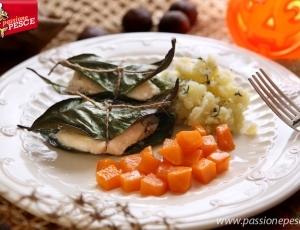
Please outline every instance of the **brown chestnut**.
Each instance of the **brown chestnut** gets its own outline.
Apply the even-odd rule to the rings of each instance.
[[[169,11],[176,10],[177,10],[181,11],[187,15],[190,21],[190,23],[192,26],[195,22],[197,18],[198,13],[196,8],[195,5],[190,2],[184,0],[180,0],[182,1],[175,2],[170,6]]]
[[[146,32],[150,30],[152,26],[152,16],[150,12],[146,9],[145,8],[137,7],[138,8],[133,8],[127,11],[123,17],[122,21],[122,25],[125,32]]]
[[[187,16],[183,12],[179,11],[168,11],[161,19],[158,26],[159,32],[165,32],[182,33],[186,33],[191,29],[190,22]]]
[[[78,37],[77,40],[81,40],[89,38],[97,37],[100,36],[107,35],[107,32],[104,30],[98,27],[86,27],[81,33]]]

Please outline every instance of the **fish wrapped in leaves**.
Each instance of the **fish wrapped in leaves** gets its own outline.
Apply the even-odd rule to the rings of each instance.
[[[175,50],[176,39],[172,38],[172,47],[163,60],[150,64],[144,64],[128,63],[120,61],[114,61],[106,60],[94,54],[81,54],[59,62],[53,67],[49,74],[55,69],[58,64],[74,70],[74,74],[72,80],[65,86],[53,82],[37,73],[34,69],[28,68],[42,78],[46,83],[51,84],[58,93],[64,94],[68,94],[69,91],[77,91],[85,95],[96,95],[100,98],[111,98],[124,100],[133,99],[141,101],[145,101],[164,93],[166,93],[173,88],[173,84],[158,77],[157,75],[164,70],[168,68],[172,61],[174,56]]]
[[[134,101],[130,102],[126,102],[114,99],[100,99],[95,96],[88,97],[78,92],[69,92],[80,96],[61,101],[53,105],[48,109],[38,118],[34,122],[31,127],[27,128],[29,131],[38,132],[52,145],[56,147],[68,150],[73,150],[98,154],[106,153],[116,155],[121,155],[125,153],[133,153],[139,151],[148,145],[152,145],[161,142],[172,135],[174,124],[176,119],[176,115],[167,111],[171,101],[177,93],[179,85],[177,81],[170,92],[146,102]]]

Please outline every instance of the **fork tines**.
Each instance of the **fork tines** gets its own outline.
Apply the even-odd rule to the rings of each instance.
[[[300,126],[300,107],[293,102],[286,96],[284,94],[276,85],[264,71],[260,68],[260,72],[256,72],[256,76],[252,74],[252,78],[248,79],[256,91],[265,102],[272,110],[276,115],[291,127],[297,131],[300,131],[300,127],[298,128],[296,127]]]

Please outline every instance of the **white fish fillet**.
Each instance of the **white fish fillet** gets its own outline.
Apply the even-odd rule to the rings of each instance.
[[[73,77],[69,83],[67,89],[67,90],[72,91],[79,91],[80,93],[89,94],[94,94],[106,91],[103,87],[91,79],[75,71]]]
[[[72,91],[79,91],[80,93],[89,94],[94,94],[104,92],[107,90],[100,85],[96,83],[91,79],[87,77],[82,74],[75,71],[73,77],[69,83],[67,90]],[[150,99],[154,96],[158,95],[160,93],[160,89],[154,84],[150,81],[148,80],[135,88],[126,94],[128,97],[139,100],[146,100]]]
[[[75,134],[69,131],[60,130],[56,135],[57,140],[58,139],[59,143],[68,148],[76,149],[76,150],[84,152],[89,152],[93,154],[100,154],[107,153],[115,155],[122,155],[127,148],[133,144],[137,143],[138,141],[142,140],[150,135],[156,130],[158,123],[158,119],[156,116],[152,116],[145,119],[142,123],[138,122],[134,124],[124,131],[123,133],[106,143],[106,141],[96,140],[87,136],[84,136],[79,134]]]

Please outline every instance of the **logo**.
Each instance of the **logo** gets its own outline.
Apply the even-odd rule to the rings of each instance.
[[[11,0],[2,0],[0,3],[0,35],[2,39],[4,36],[32,29],[37,28],[38,24],[38,6],[36,0],[20,0],[20,2],[15,1],[11,3]]]
[[[2,22],[3,21],[8,19],[8,13],[2,9],[2,3],[0,3],[0,25]],[[8,27],[3,27],[5,28],[1,28],[0,31],[0,35],[3,39],[4,35],[4,32],[8,30]]]

